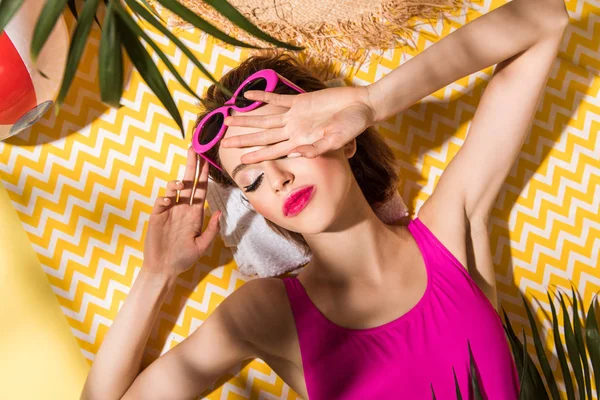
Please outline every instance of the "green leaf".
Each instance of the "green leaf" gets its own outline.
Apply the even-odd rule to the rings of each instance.
[[[536,353],[547,382],[554,400],[560,400],[560,393],[557,386],[553,372],[546,355],[544,347],[540,338],[535,319],[525,297],[521,294],[521,295],[532,331]],[[541,382],[542,386],[543,388],[543,383]]]
[[[527,342],[526,335],[523,328],[522,332],[524,340],[523,345],[524,356],[523,357],[523,369],[522,367],[523,372],[520,383],[520,387],[519,400],[524,400],[533,399],[532,395],[531,384],[529,377],[529,373],[528,368],[529,365],[528,360],[529,357],[525,356],[527,353]]]
[[[44,72],[38,69],[37,70],[37,71],[40,75],[46,79],[50,79]]]
[[[526,381],[525,390],[522,383],[521,385],[520,393],[526,392],[527,395],[537,399],[548,399],[548,395],[544,386],[542,378],[537,369],[533,360],[522,343],[515,334],[509,319],[503,307],[504,318],[506,322],[505,330],[507,334],[511,347],[519,377],[520,382]],[[523,366],[526,361],[529,366],[533,366],[524,371]],[[527,361],[523,359],[527,357]]]
[[[436,400],[435,392],[434,391],[433,386],[430,382],[430,385],[432,393],[432,400]]]
[[[552,323],[553,333],[555,345],[556,350],[564,380],[568,399],[575,399],[574,390],[569,368],[566,359],[559,330],[559,324],[558,319],[552,298],[548,292],[549,303],[550,305],[553,319]]]
[[[472,386],[475,399],[480,400],[482,400],[482,396],[477,377],[474,358],[472,352],[471,345],[470,347],[470,342],[468,339],[468,346],[470,358],[470,372],[471,386]]]
[[[35,63],[42,48],[46,42],[63,11],[66,5],[66,0],[47,0],[42,9],[34,28],[30,51],[32,60]]]
[[[101,31],[102,31],[102,27],[96,15],[95,14],[94,19]]]
[[[117,25],[122,38],[123,43],[130,59],[144,80],[150,88],[157,96],[166,109],[173,118],[181,130],[182,136],[185,139],[182,119],[174,101],[159,71],[154,62],[144,47],[139,41],[133,32],[130,31],[123,21],[119,17]]]
[[[571,281],[570,281],[572,290],[573,302],[573,325],[577,347],[579,350],[579,355],[584,368],[585,390],[586,388],[587,398],[592,399],[591,387],[590,374],[587,355],[586,349],[582,333],[582,328],[580,320],[578,302],[576,293]]]
[[[263,48],[248,44],[231,37],[218,29],[175,0],[156,0],[163,6],[181,17],[186,21],[203,31],[218,39],[235,46],[257,49],[263,49]]]
[[[598,324],[596,317],[596,298],[595,296],[590,305],[586,319],[586,324],[585,328],[586,336],[586,342],[592,364],[594,375],[597,397],[600,400],[600,336]]]
[[[99,78],[101,97],[103,102],[117,108],[121,106],[120,101],[123,91],[123,62],[121,48],[121,42],[120,31],[117,26],[117,17],[115,7],[118,7],[118,0],[110,0],[104,20],[104,28],[102,32],[99,50]]]
[[[141,37],[145,41],[154,49],[158,56],[164,63],[180,84],[191,94],[201,101],[202,100],[180,75],[169,59],[155,42],[148,36],[122,7],[118,6],[116,9],[121,19],[137,37]]]
[[[522,378],[523,350],[522,346],[515,334],[509,319],[503,307],[501,307],[503,312],[505,323],[507,325],[503,325],[510,344],[511,345],[512,353],[514,357],[519,379],[520,381]]]
[[[147,0],[140,0],[149,11],[158,19],[164,23],[166,22],[161,18],[161,17],[159,13],[149,4]]]
[[[69,8],[75,19],[78,19],[78,13],[76,5],[75,0],[67,0],[67,4]]]
[[[0,3],[0,32],[2,32],[12,18],[20,8],[24,2],[24,0],[2,0]]]
[[[560,302],[563,311],[564,321],[564,327],[568,356],[575,374],[577,382],[579,394],[581,399],[585,399],[585,391],[583,373],[579,355],[579,351],[567,309],[562,293],[559,292]]]
[[[206,76],[224,93],[228,96],[233,96],[233,93],[214,78],[210,73],[197,59],[188,47],[183,43],[167,28],[154,18],[153,18],[151,14],[135,0],[125,0],[127,4],[132,10],[138,14],[171,40],[201,71]]]
[[[457,400],[462,400],[462,396],[459,385],[457,379],[455,371],[454,366],[452,368],[453,370],[455,386],[456,392]]]
[[[281,41],[263,32],[234,7],[225,0],[203,0],[213,7],[217,11],[233,23],[247,32],[258,38],[275,45],[279,47],[283,47],[290,50],[296,50],[294,51],[304,50],[304,47],[298,47]]]
[[[65,70],[59,93],[56,102],[57,106],[62,105],[70,87],[83,53],[93,22],[94,17],[99,4],[99,0],[86,0],[74,31],[71,41]]]

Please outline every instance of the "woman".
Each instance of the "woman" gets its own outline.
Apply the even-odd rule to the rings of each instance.
[[[232,367],[244,360],[260,357],[304,399],[407,399],[456,398],[455,378],[464,397],[470,395],[469,358],[472,351],[484,399],[516,399],[520,385],[496,308],[494,273],[486,235],[488,214],[528,132],[568,20],[562,0],[514,0],[461,27],[375,83],[365,87],[328,88],[287,58],[252,58],[220,81],[233,92],[253,72],[271,68],[281,75],[277,92],[259,91],[244,96],[263,103],[249,112],[235,112],[212,132],[212,146],[196,145],[188,150],[188,165],[181,185],[169,182],[166,199],[158,198],[151,216],[145,244],[143,267],[95,358],[81,397],[93,399],[187,399],[199,396]],[[206,250],[218,231],[218,212],[201,234],[208,167],[214,180],[242,188],[249,202],[280,232],[308,245],[313,257],[297,277],[254,279],[232,293],[191,336],[139,372],[142,352],[162,302],[179,274],[190,268]],[[496,63],[496,69],[472,121],[467,140],[441,176],[434,192],[407,226],[386,226],[371,209],[395,180],[385,176],[388,166],[387,150],[368,128],[411,106],[416,101],[458,79]],[[213,106],[199,120],[230,99],[212,86],[207,95]],[[193,191],[197,150],[202,152],[199,187]],[[200,143],[209,130],[202,128],[194,138]]]

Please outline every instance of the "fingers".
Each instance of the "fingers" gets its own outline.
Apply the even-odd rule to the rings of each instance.
[[[298,95],[286,94],[279,94],[271,92],[262,91],[256,90],[250,90],[244,93],[244,97],[252,100],[256,100],[271,104],[278,106],[286,107],[290,108],[294,100]]]
[[[192,197],[193,197],[192,201],[197,204],[203,204],[205,197],[206,199],[206,194],[208,185],[208,181],[209,163],[205,159],[201,158],[200,174],[198,178],[195,182],[197,187],[192,191]]]
[[[280,142],[288,139],[289,137],[287,133],[283,129],[279,128],[280,129],[272,129],[260,131],[248,134],[240,135],[222,139],[220,146],[226,148],[241,147],[264,146]]]
[[[192,190],[196,176],[198,162],[197,161],[197,153],[190,147],[187,153],[187,161],[186,168],[184,174],[183,180],[184,184],[184,188],[180,192],[180,197],[190,199],[192,194]]]
[[[278,113],[280,114],[256,115],[246,115],[240,114],[233,116],[229,116],[225,118],[224,123],[228,126],[240,126],[264,128],[274,128],[283,127],[285,124],[285,113]]]
[[[165,196],[168,197],[175,198],[177,194],[177,191],[182,190],[184,186],[182,182],[178,180],[172,180],[167,183],[166,191]]]
[[[222,212],[218,211],[212,215],[206,228],[201,235],[197,236],[195,240],[196,245],[200,253],[203,253],[207,250],[211,243],[219,232],[219,218]]]
[[[175,203],[175,198],[173,197],[159,196],[155,201],[155,203],[151,213],[153,215],[158,215],[164,212],[169,209],[170,206]]]
[[[155,201],[154,207],[151,214],[159,214],[165,211],[172,205],[176,204],[177,191],[183,189],[183,183],[178,180],[172,180],[167,183],[165,195],[158,197]]]
[[[285,141],[274,145],[255,151],[244,154],[240,159],[241,163],[246,164],[258,163],[265,160],[270,160],[279,158],[285,156],[289,153],[292,146],[291,142]]]
[[[319,156],[329,151],[334,149],[335,147],[331,145],[331,140],[327,137],[318,140],[311,144],[303,145],[293,148],[290,152],[290,154],[297,153],[301,156],[307,158],[314,158]]]

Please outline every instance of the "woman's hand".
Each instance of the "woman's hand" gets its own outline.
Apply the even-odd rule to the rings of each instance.
[[[224,122],[229,126],[240,126],[264,128],[262,131],[223,139],[220,145],[224,147],[238,147],[269,146],[265,148],[245,154],[241,158],[241,163],[256,163],[266,160],[279,158],[286,155],[313,158],[326,152],[338,149],[350,142],[367,128],[375,123],[375,113],[370,103],[368,87],[334,87],[295,95],[287,94],[279,94],[254,90],[245,93],[246,98],[288,108],[284,113],[269,115],[247,115],[239,114],[227,117]]]
[[[219,221],[220,211],[215,212],[211,217],[206,229],[203,233],[202,228],[204,217],[204,207],[207,189],[208,173],[208,164],[202,157],[200,164],[200,173],[196,190],[193,194],[197,163],[197,155],[191,146],[187,154],[187,165],[182,183],[178,184],[176,180],[168,183],[165,197],[159,197],[156,201],[150,217],[148,229],[144,244],[144,258],[142,271],[156,275],[171,278],[175,277],[192,267],[197,260],[203,255],[219,231]],[[179,189],[179,201],[175,198]],[[190,199],[194,200],[190,206]]]

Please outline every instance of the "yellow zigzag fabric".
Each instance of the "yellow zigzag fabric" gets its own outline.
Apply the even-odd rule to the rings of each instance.
[[[141,266],[144,235],[154,199],[163,194],[167,181],[183,176],[185,157],[197,108],[195,100],[177,83],[159,59],[154,56],[183,116],[188,138],[183,141],[175,124],[136,71],[132,68],[120,110],[108,108],[99,101],[97,71],[100,31],[95,27],[65,105],[56,117],[50,113],[29,131],[0,143],[0,176],[84,355],[90,364]],[[519,331],[527,319],[518,292],[525,292],[544,331],[548,331],[549,306],[545,291],[554,284],[570,292],[571,279],[588,307],[594,294],[600,290],[600,137],[600,5],[597,0],[567,0],[571,22],[541,100],[530,135],[495,204],[490,222],[491,249],[495,266],[500,301]],[[403,182],[399,191],[412,208],[417,210],[431,193],[441,173],[463,143],[469,125],[492,72],[492,66],[450,84],[379,127],[400,160]],[[167,300],[151,337],[145,362],[149,362],[189,336],[229,294],[249,280],[239,273],[230,253],[219,237],[194,268],[181,276],[176,292]],[[452,31],[503,4],[503,0],[480,0],[448,20],[422,24],[414,38],[418,49],[400,48],[388,51],[376,62],[351,73],[355,85],[373,82]],[[268,394],[281,399],[300,398],[262,360],[257,359],[234,368],[202,396],[209,399],[250,399]],[[219,46],[196,30],[177,33],[217,79],[247,56],[243,49]],[[168,40],[148,26],[145,30],[159,43],[193,89],[202,94],[210,82]],[[551,332],[548,332],[547,348],[553,348]],[[71,30],[74,21],[66,14]],[[559,368],[554,357],[552,367]]]

